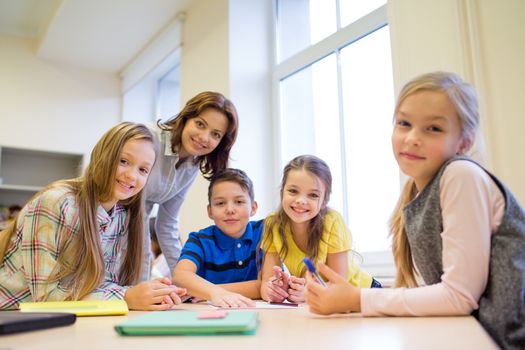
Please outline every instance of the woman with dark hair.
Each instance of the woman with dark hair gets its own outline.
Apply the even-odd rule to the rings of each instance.
[[[194,181],[199,171],[207,179],[227,167],[230,151],[235,141],[238,127],[237,112],[232,102],[219,93],[210,91],[200,93],[188,101],[179,114],[163,123],[158,122],[152,130],[155,134],[160,145],[160,152],[146,187],[146,213],[150,213],[154,204],[158,204],[159,208],[155,225],[157,236],[162,252],[165,256],[171,271],[173,271],[181,252],[181,246],[178,220],[179,212],[187,192]],[[145,253],[150,257],[145,260],[142,277],[148,279],[151,264],[149,231],[146,236]]]

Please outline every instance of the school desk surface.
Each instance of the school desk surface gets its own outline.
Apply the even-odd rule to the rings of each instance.
[[[472,316],[460,317],[412,317],[364,318],[357,314],[353,314],[325,317],[309,313],[306,307],[285,309],[258,309],[260,322],[256,335],[184,336],[141,336],[127,337],[119,335],[114,329],[115,325],[145,313],[131,311],[127,316],[78,317],[76,323],[70,326],[4,336],[0,336],[0,349],[48,349],[52,350],[67,349],[81,350],[86,349],[113,349],[117,350],[150,349],[211,349],[215,350],[252,349],[276,350],[281,349],[307,349],[318,348],[327,350],[386,349],[497,349],[496,345],[476,320]],[[210,310],[210,306],[203,304],[184,304],[181,308],[193,310]]]

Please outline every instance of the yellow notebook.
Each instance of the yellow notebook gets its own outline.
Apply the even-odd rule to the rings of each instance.
[[[73,313],[77,316],[96,316],[119,315],[124,315],[128,313],[127,303],[123,300],[85,300],[81,301],[61,301],[39,302],[24,302],[20,303],[20,311],[25,312],[56,312]]]

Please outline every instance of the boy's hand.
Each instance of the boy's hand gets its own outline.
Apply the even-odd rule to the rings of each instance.
[[[307,279],[294,276],[290,276],[289,281],[289,285],[288,292],[289,296],[286,298],[291,302],[296,303],[300,303],[305,301],[304,295],[306,280]]]
[[[221,288],[217,292],[213,293],[211,300],[214,306],[226,308],[236,308],[251,307],[255,307],[255,302],[252,300],[240,294],[227,291]]]
[[[334,271],[321,262],[318,267],[320,272],[329,280],[328,287],[324,287],[315,281],[309,273],[307,272],[305,298],[311,312],[325,315],[335,313],[344,313],[353,311],[360,312],[360,288],[355,287],[350,284],[343,278]]]
[[[124,298],[128,305],[129,309],[136,310],[166,310],[170,308],[175,304],[181,303],[180,296],[186,294],[186,290],[172,285],[170,280],[166,278],[161,278],[156,280],[146,281],[141,283],[128,289],[125,294]]]

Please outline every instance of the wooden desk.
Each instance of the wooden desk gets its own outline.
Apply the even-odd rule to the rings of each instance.
[[[259,309],[260,324],[256,334],[251,336],[168,336],[126,337],[120,336],[114,331],[113,326],[127,319],[136,317],[144,312],[131,312],[126,316],[88,317],[78,317],[75,325],[0,337],[0,350],[43,349],[55,350],[64,349],[81,350],[85,349],[142,350],[187,349],[193,350],[202,349],[224,350],[253,349],[276,350],[283,349],[292,350],[315,349],[328,350],[387,349],[391,350],[402,349],[477,349],[497,349],[496,345],[473,317],[392,318],[363,318],[358,314],[324,317],[310,314],[305,306],[295,309]],[[210,309],[207,305],[185,305],[184,309]]]

